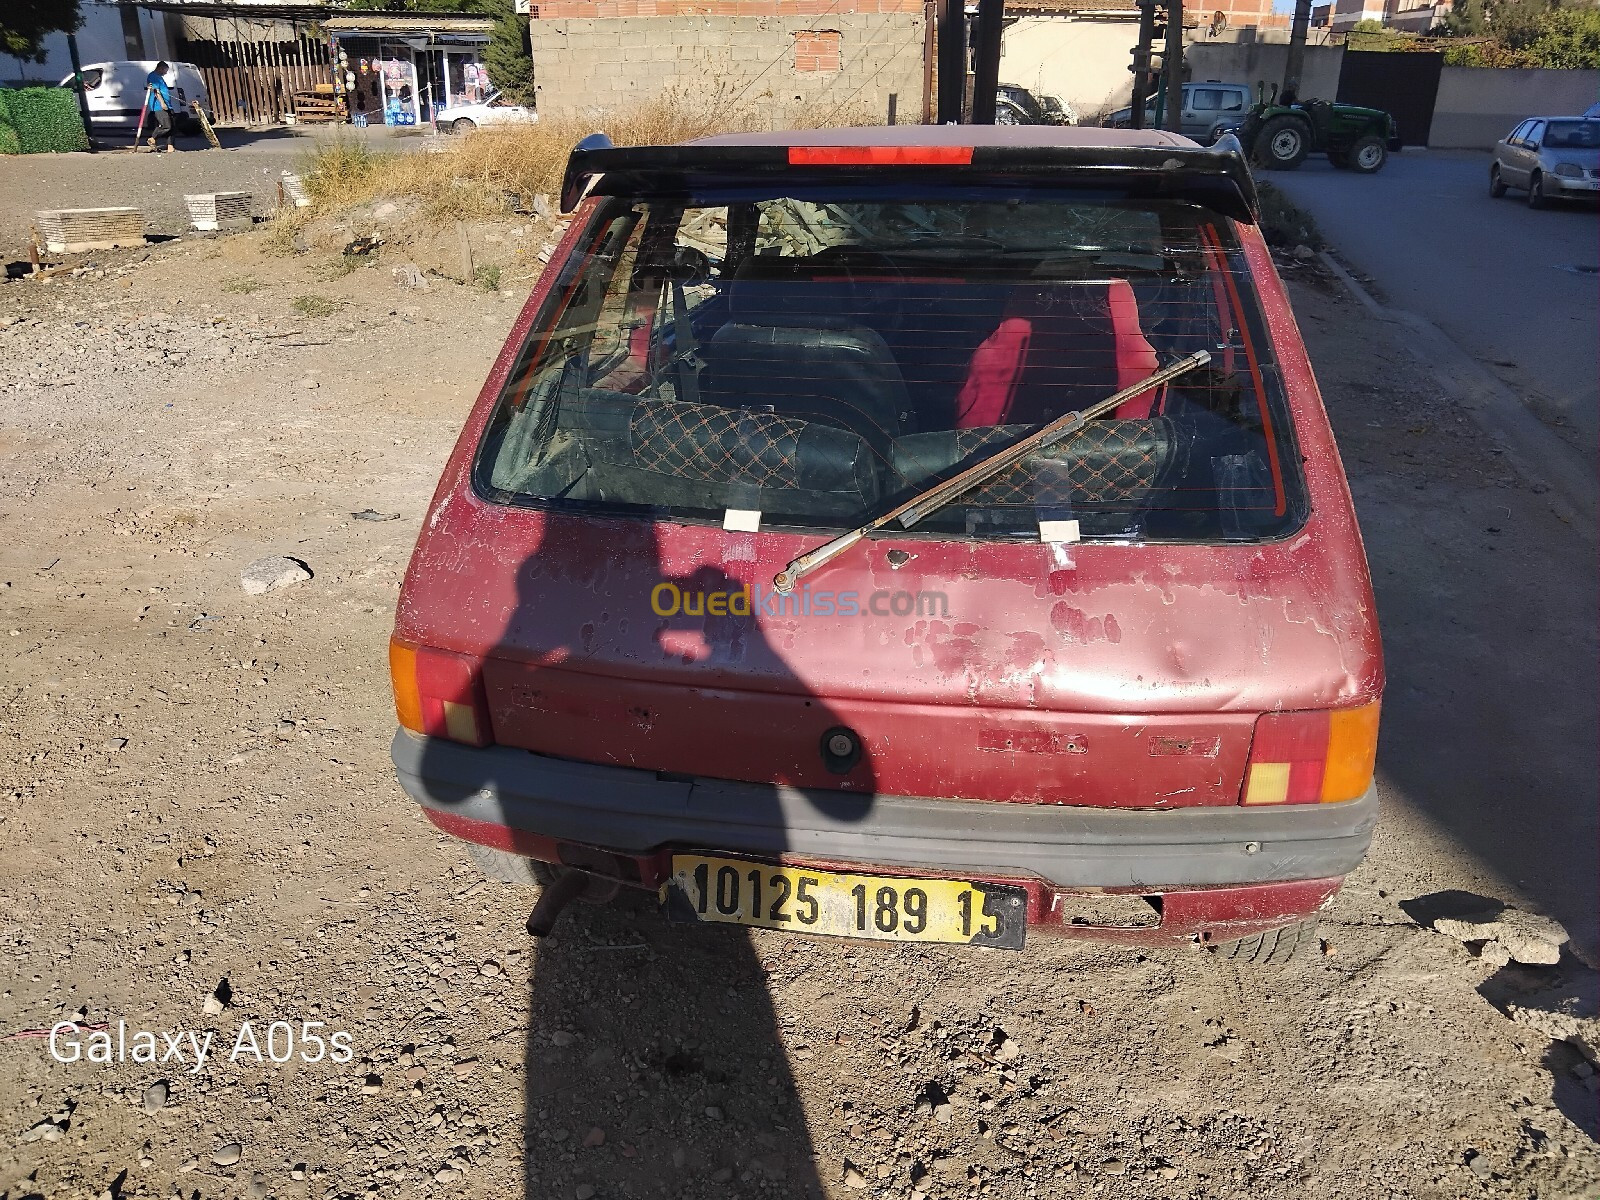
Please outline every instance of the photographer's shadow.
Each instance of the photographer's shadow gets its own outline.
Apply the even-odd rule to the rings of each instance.
[[[737,926],[671,921],[653,892],[626,886],[608,903],[572,902],[533,947],[526,1042],[524,1191],[529,1197],[653,1197],[716,1184],[741,1183],[769,1195],[812,1198],[824,1195],[804,1113],[768,990],[768,971],[750,933]],[[719,666],[736,662],[740,679],[757,679],[765,698],[789,696],[804,728],[774,740],[772,778],[819,770],[822,733],[843,722],[793,674],[767,640],[758,614],[661,615],[651,607],[652,590],[665,581],[692,595],[735,592],[746,586],[722,568],[701,562],[675,573],[667,569],[651,523],[628,522],[599,539],[592,524],[556,518],[518,571],[515,610],[504,613],[497,657],[528,664],[534,690],[558,687],[536,681],[579,672],[616,681],[601,707],[634,713],[627,666],[659,682],[665,677],[714,689]],[[876,782],[865,750],[844,781],[850,790],[807,793],[807,802],[836,821],[863,818],[872,804]],[[774,832],[754,856],[771,861],[788,846],[777,788],[756,787],[739,814]],[[570,757],[617,756],[629,732],[617,720],[570,728],[600,739]],[[731,749],[736,735],[709,717],[697,744],[705,747],[704,775],[719,776],[718,740]],[[564,700],[568,717],[585,702],[574,695]],[[698,690],[685,687],[679,703],[693,705]],[[693,709],[674,715],[699,722]],[[492,790],[499,780],[471,781]],[[630,741],[626,755],[644,757]]]

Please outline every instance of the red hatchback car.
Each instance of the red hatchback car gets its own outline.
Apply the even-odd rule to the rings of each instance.
[[[1372,783],[1383,667],[1369,574],[1337,448],[1284,290],[1256,225],[1255,185],[1241,156],[1164,133],[1072,128],[903,127],[717,137],[670,147],[618,148],[592,137],[572,153],[562,203],[577,214],[492,371],[439,484],[399,598],[391,662],[400,725],[392,753],[403,788],[494,876],[547,885],[529,928],[545,929],[565,899],[631,887],[657,892],[671,917],[877,939],[1020,948],[1029,932],[1206,945],[1258,962],[1290,955],[1367,849],[1378,811]]]

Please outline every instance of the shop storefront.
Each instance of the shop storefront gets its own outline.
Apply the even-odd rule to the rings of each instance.
[[[482,54],[489,41],[491,22],[481,18],[427,14],[396,14],[382,17],[332,17],[325,22],[337,61],[336,80],[352,124],[405,126],[431,123],[436,112],[448,106],[481,101],[490,88]]]

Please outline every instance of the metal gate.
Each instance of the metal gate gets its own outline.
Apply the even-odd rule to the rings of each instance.
[[[1342,60],[1336,98],[1339,102],[1382,109],[1394,117],[1398,124],[1402,145],[1425,146],[1428,140],[1444,56],[1439,53],[1358,51],[1345,49]]]

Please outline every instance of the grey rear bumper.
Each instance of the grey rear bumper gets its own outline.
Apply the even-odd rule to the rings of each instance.
[[[1342,804],[1157,810],[1116,810],[852,794],[701,779],[664,779],[649,771],[571,762],[506,747],[475,748],[401,732],[393,739],[392,756],[404,791],[425,807],[450,816],[635,855],[676,847],[769,857],[784,853],[812,859],[990,875],[1036,875],[1060,887],[1169,888],[1247,884],[1342,877],[1362,861],[1379,814],[1376,792]]]

